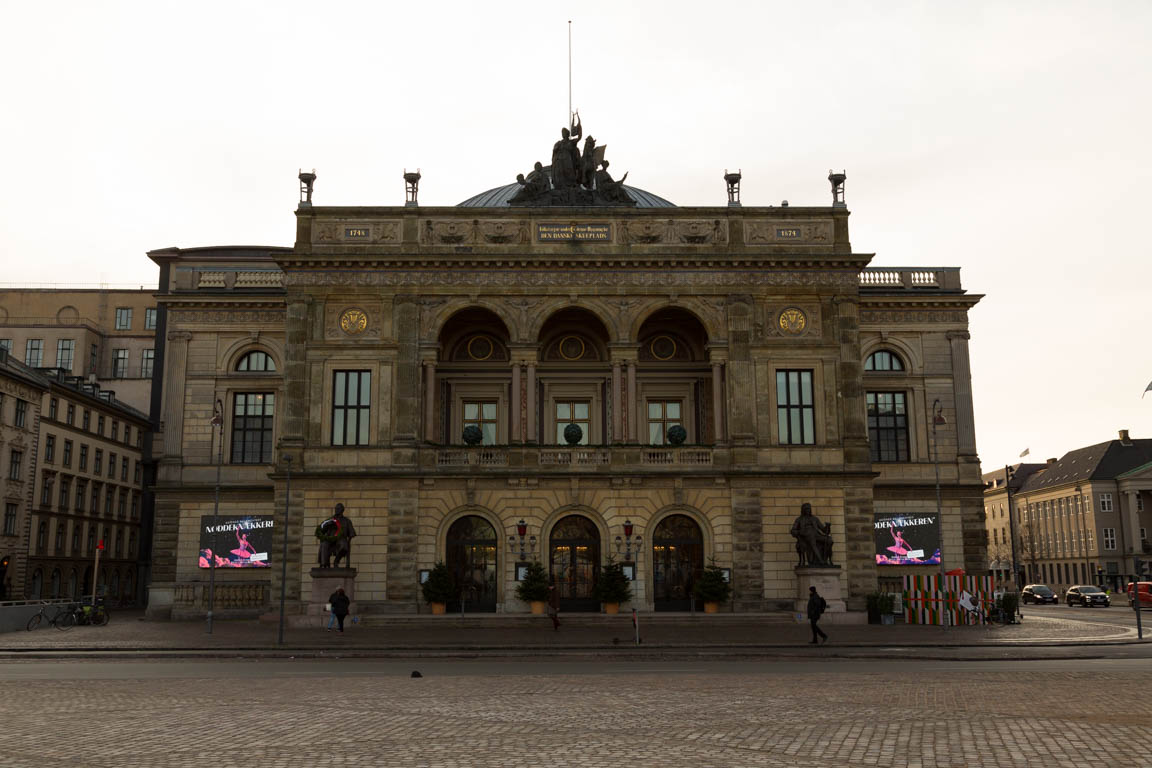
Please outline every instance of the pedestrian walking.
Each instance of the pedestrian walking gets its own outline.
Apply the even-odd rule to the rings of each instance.
[[[332,612],[335,616],[338,624],[338,632],[343,633],[344,629],[344,620],[349,612],[350,601],[342,587],[338,589],[329,597],[329,602],[332,607]]]
[[[554,627],[554,631],[559,631],[560,623],[558,616],[559,608],[559,599],[558,592],[554,584],[548,587],[548,615],[552,620]]]
[[[812,631],[812,639],[809,644],[818,644],[818,636],[823,642],[827,642],[828,636],[818,627],[818,623],[827,606],[825,599],[819,595],[815,586],[810,586],[810,596],[807,605],[807,613],[810,623]]]

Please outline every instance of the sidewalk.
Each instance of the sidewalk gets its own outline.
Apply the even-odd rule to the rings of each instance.
[[[0,659],[83,655],[190,655],[223,656],[263,654],[330,655],[506,655],[595,655],[624,652],[651,655],[746,656],[787,655],[800,650],[811,651],[808,623],[798,624],[786,614],[640,615],[639,647],[630,615],[571,614],[562,617],[562,628],[554,632],[548,617],[497,615],[373,617],[371,625],[346,623],[346,633],[326,632],[319,619],[313,627],[285,627],[285,644],[277,645],[277,623],[252,620],[216,620],[213,633],[207,635],[205,622],[144,622],[142,612],[114,612],[111,623],[104,627],[77,627],[64,633],[51,628],[0,634]],[[819,651],[864,653],[873,649],[919,657],[930,649],[979,649],[1026,656],[1025,648],[1064,648],[1079,654],[1098,648],[1137,642],[1133,628],[1054,617],[1028,616],[1021,625],[946,628],[926,626],[833,624],[821,622],[831,641]]]

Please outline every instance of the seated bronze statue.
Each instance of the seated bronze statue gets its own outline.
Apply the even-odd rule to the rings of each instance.
[[[812,512],[811,503],[804,503],[801,508],[801,512],[792,525],[790,533],[796,540],[796,548],[799,560],[798,566],[827,567],[832,565],[832,548],[831,525],[822,523]]]

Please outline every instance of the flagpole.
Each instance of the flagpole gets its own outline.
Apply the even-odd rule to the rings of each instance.
[[[573,113],[572,108],[572,25],[571,20],[568,20],[568,110],[568,116],[567,121],[570,126]]]

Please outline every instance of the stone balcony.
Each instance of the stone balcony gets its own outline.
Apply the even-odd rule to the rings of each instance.
[[[709,446],[659,447],[634,445],[615,445],[611,446],[480,446],[476,447],[458,446],[423,449],[419,452],[421,466],[446,470],[463,469],[505,469],[577,470],[612,472],[623,470],[652,469],[682,470],[688,468],[710,468],[714,466],[726,466],[730,463],[728,448]]]

